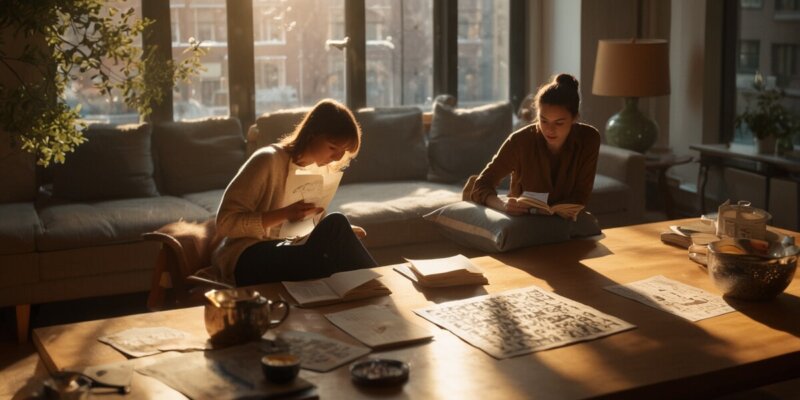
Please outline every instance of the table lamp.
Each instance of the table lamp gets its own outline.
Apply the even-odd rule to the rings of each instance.
[[[608,120],[605,129],[606,140],[608,144],[644,153],[656,142],[658,130],[656,123],[641,112],[638,107],[638,98],[643,97],[666,95],[670,93],[669,60],[669,49],[667,41],[655,39],[624,39],[620,40],[600,40],[598,46],[592,91],[595,95],[624,97],[624,108]]]

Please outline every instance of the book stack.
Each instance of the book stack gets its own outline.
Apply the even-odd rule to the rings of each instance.
[[[466,285],[484,285],[489,283],[480,268],[476,266],[466,257],[461,254],[446,258],[417,260],[407,259],[408,265],[399,265],[395,267],[395,270],[415,282],[424,287],[444,287]]]

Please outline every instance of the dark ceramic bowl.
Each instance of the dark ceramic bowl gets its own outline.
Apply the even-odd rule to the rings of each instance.
[[[791,282],[795,274],[798,257],[794,251],[774,257],[761,256],[748,253],[741,248],[742,244],[755,248],[755,244],[751,244],[745,239],[723,239],[708,244],[708,273],[717,287],[728,297],[746,300],[768,300],[774,298],[785,290]]]
[[[271,354],[262,357],[261,362],[262,371],[267,380],[274,383],[288,383],[296,378],[300,370],[300,361],[298,357],[294,355],[286,353],[282,353],[278,354]]]

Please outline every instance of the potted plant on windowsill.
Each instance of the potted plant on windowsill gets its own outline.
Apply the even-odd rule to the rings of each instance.
[[[754,106],[749,102],[744,112],[736,117],[735,123],[738,128],[743,124],[752,132],[756,141],[757,150],[759,154],[776,154],[781,155],[792,149],[792,137],[797,131],[798,124],[794,115],[780,103],[784,96],[783,90],[776,88],[767,89],[761,72],[756,72],[753,85],[756,92]]]

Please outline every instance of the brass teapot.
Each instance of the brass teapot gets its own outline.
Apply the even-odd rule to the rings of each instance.
[[[216,345],[231,345],[258,339],[269,329],[277,326],[288,317],[290,309],[288,303],[282,300],[273,301],[261,296],[259,292],[251,289],[224,289],[222,290],[211,290],[205,293],[206,300],[205,309],[205,327],[210,336],[211,342]],[[281,308],[285,309],[280,318],[276,319],[271,319],[273,311]]]

